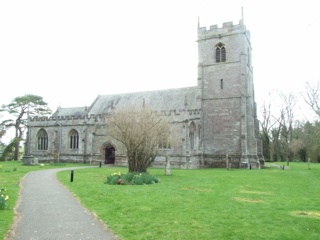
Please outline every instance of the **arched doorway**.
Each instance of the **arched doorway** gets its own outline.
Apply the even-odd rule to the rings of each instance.
[[[115,162],[115,148],[112,146],[109,145],[105,147],[105,164],[114,164]]]

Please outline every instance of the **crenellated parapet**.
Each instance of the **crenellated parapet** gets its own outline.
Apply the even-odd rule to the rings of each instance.
[[[30,121],[31,125],[38,125],[36,124],[45,125],[55,125],[59,122],[72,122],[73,124],[77,123],[78,124],[83,124],[84,122],[88,124],[94,124],[98,122],[103,122],[113,114],[109,113],[106,113],[108,114],[99,114],[83,115],[71,116],[73,115],[61,116],[41,117],[37,116],[32,118],[30,118]],[[170,116],[177,117],[177,118],[185,113],[189,115],[198,115],[200,116],[201,109],[171,109],[173,110],[169,110],[156,112],[159,116]]]
[[[111,114],[93,114],[89,115],[83,115],[71,116],[73,115],[61,116],[42,117],[38,117],[30,118],[30,126],[47,126],[66,125],[64,126],[73,125],[83,125],[87,124],[92,125],[99,123],[105,123],[106,119]]]
[[[240,19],[239,24],[234,25],[233,22],[227,22],[223,23],[222,27],[219,28],[218,25],[211,25],[209,29],[208,29],[205,27],[199,27],[198,30],[198,41],[205,40],[209,38],[221,38],[222,36],[229,35],[238,34],[242,32],[249,34],[249,31],[247,31],[245,26],[242,19],[241,21]]]
[[[158,112],[157,113],[161,116],[178,116],[184,114],[186,112],[190,115],[200,115],[201,109],[181,109],[177,110],[175,109],[173,110],[166,110],[165,112],[165,110]]]
[[[33,122],[45,121],[48,122],[52,121],[57,122],[55,121],[70,120],[91,120],[104,119],[110,114],[93,114],[89,115],[82,115],[74,116],[70,115],[66,116],[59,116],[43,117],[39,117],[37,116],[33,118],[30,118],[30,121]]]

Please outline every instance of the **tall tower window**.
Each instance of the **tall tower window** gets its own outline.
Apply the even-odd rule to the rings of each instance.
[[[196,137],[196,126],[194,122],[193,121],[190,125],[189,129],[190,145],[190,149],[193,149],[191,150],[195,149]]]
[[[48,148],[48,136],[47,132],[44,129],[40,129],[37,134],[38,144],[38,150],[47,150]]]
[[[224,44],[222,44],[221,42],[219,43],[215,46],[216,52],[216,62],[218,63],[222,62],[226,62],[226,50]]]
[[[224,85],[223,87],[223,79],[220,79],[220,89],[223,89]]]
[[[78,149],[79,147],[79,136],[78,132],[74,129],[69,132],[70,144],[70,149]]]

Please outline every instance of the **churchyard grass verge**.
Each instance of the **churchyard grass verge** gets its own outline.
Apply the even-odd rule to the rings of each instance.
[[[224,169],[203,169],[191,170],[171,169],[172,176],[165,176],[164,169],[149,168],[148,172],[152,175],[160,177],[161,183],[150,185],[124,185],[120,186],[104,184],[107,176],[119,172],[126,172],[127,168],[116,167],[83,169],[77,170],[77,178],[70,184],[69,171],[59,172],[58,177],[80,200],[88,209],[97,214],[102,221],[123,240],[156,239],[276,239],[319,239],[320,233],[320,206],[319,202],[320,190],[320,164],[312,164],[311,171],[307,169],[307,163],[290,163],[290,170],[282,170],[278,167],[270,167],[260,170],[232,169],[228,171]],[[284,163],[275,163],[282,166]]]
[[[20,188],[20,182],[24,175],[31,171],[41,170],[53,168],[57,168],[58,167],[50,164],[46,164],[29,166],[22,165],[22,161],[6,161],[0,162],[1,164],[0,172],[0,181],[1,195],[3,195],[5,200],[5,208],[0,211],[0,239],[4,239],[10,227],[13,223],[14,211],[17,201]],[[83,166],[83,164],[65,164],[59,167]],[[0,197],[0,209],[2,208],[3,204],[3,199],[4,198]],[[6,191],[2,191],[3,187]]]

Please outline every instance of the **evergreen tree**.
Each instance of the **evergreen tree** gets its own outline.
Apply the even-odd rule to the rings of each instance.
[[[36,95],[28,94],[26,95],[17,97],[13,99],[11,103],[1,106],[0,112],[7,112],[9,115],[9,117],[1,122],[1,126],[6,129],[13,127],[15,128],[15,136],[13,141],[14,145],[14,160],[19,160],[19,151],[20,143],[23,139],[24,132],[27,126],[27,122],[29,117],[46,115],[51,113],[51,111],[48,107],[46,102],[44,102],[42,97]],[[12,144],[9,144],[8,147],[12,148]],[[6,150],[3,152],[7,152]]]

